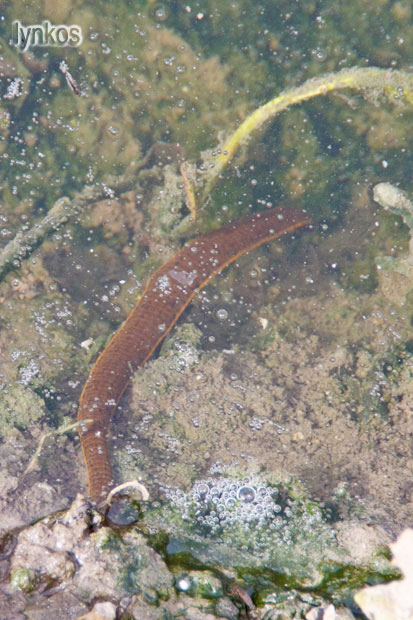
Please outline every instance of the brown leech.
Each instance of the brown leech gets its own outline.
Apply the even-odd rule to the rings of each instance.
[[[190,241],[151,276],[141,297],[125,321],[99,356],[91,371],[80,398],[78,420],[93,420],[80,426],[80,439],[87,470],[90,500],[100,502],[105,498],[113,483],[107,443],[107,437],[113,413],[135,370],[149,359],[165,336],[171,329],[197,292],[205,286],[210,279],[243,254],[264,243],[312,223],[310,216],[304,212],[293,208],[280,206],[270,210],[241,218],[235,222]]]

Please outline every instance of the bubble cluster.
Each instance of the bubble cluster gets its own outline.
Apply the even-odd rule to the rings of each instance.
[[[167,491],[168,499],[179,512],[182,519],[203,535],[234,542],[243,549],[261,549],[269,544],[290,545],[299,538],[315,532],[319,526],[324,527],[324,519],[320,508],[313,503],[305,503],[289,497],[288,492],[279,485],[272,486],[257,477],[233,478],[229,477],[198,480],[187,494],[175,489]]]
[[[203,562],[221,563],[225,565],[265,566],[276,570],[283,569],[296,575],[307,576],[315,571],[323,557],[341,557],[338,547],[336,531],[324,508],[306,496],[302,484],[294,478],[274,484],[255,474],[245,477],[229,474],[221,469],[213,476],[196,481],[187,493],[179,489],[162,487],[167,501],[146,513],[145,520],[171,534],[174,541],[179,541],[178,547],[189,544],[189,552]]]
[[[174,354],[171,360],[171,366],[179,372],[183,372],[188,369],[199,363],[199,353],[196,347],[192,343],[181,340],[179,340],[174,342]]]
[[[273,498],[274,490],[267,486],[255,483],[249,478],[238,480],[224,478],[219,480],[209,479],[196,483],[187,497],[187,502],[195,519],[199,524],[213,533],[229,526],[239,526],[246,527],[252,524],[263,525],[274,517],[281,511],[281,507]]]

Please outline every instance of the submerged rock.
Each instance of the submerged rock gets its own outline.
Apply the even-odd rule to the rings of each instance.
[[[157,526],[170,534],[170,541],[167,550],[171,557],[179,558],[189,554],[198,562],[206,566],[211,564],[223,571],[231,567],[241,569],[244,576],[262,571],[276,575],[282,581],[316,588],[323,583],[327,574],[341,566],[351,571],[352,566],[356,573],[361,567],[386,574],[388,570],[387,562],[378,551],[390,541],[390,537],[379,527],[363,527],[359,522],[343,521],[334,524],[328,511],[306,497],[297,482],[270,484],[258,476],[240,477],[222,476],[197,481],[188,493],[177,490],[168,492],[166,506],[159,508],[148,508],[144,513],[144,521],[151,527]],[[196,589],[189,575],[182,575],[177,585],[179,590],[190,592]]]
[[[325,592],[339,605],[348,600],[350,591],[368,579],[388,577],[390,570],[384,560],[379,561],[374,544],[356,561],[347,548],[337,541],[336,532],[320,508],[314,502],[289,496],[283,491],[256,478],[238,479],[226,477],[219,482],[203,481],[196,484],[190,494],[175,496],[165,508],[148,508],[140,525],[112,529],[80,494],[68,510],[43,519],[15,534],[14,540],[3,538],[0,583],[0,602],[8,613],[3,617],[15,619],[21,613],[31,620],[53,617],[65,620],[81,617],[90,620],[115,617],[137,620],[161,620],[166,617],[196,620],[237,619],[246,603],[260,617],[279,617],[273,614],[284,613],[289,617],[325,606]]]
[[[39,596],[43,591],[55,588],[59,591],[68,589],[85,605],[89,605],[98,597],[104,600],[120,600],[123,596],[142,595],[146,601],[156,604],[162,599],[168,599],[172,592],[173,578],[162,559],[147,543],[143,535],[136,530],[131,530],[122,535],[116,533],[110,528],[101,526],[101,518],[90,511],[88,504],[80,494],[69,510],[54,517],[48,517],[21,531],[17,538],[16,545],[10,560],[10,588],[30,595]],[[60,618],[74,618],[71,614],[64,616],[59,614]]]

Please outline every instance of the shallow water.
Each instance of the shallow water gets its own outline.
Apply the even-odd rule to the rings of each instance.
[[[86,492],[86,477],[76,430],[48,438],[32,472],[23,474],[43,434],[74,422],[80,390],[99,351],[130,310],[150,273],[198,231],[196,226],[181,228],[187,214],[185,184],[178,171],[182,159],[195,164],[204,149],[214,149],[223,133],[228,136],[250,112],[282,90],[301,84],[308,78],[357,65],[411,70],[413,39],[408,6],[324,3],[319,14],[312,3],[219,3],[213,1],[184,5],[165,3],[94,3],[93,8],[79,4],[6,3],[1,27],[0,188],[0,238],[3,248],[23,229],[41,221],[57,199],[94,187],[97,198],[68,216],[69,221],[26,252],[29,257],[12,261],[0,284],[0,436],[2,528],[13,528],[68,505],[80,490]],[[387,103],[378,94],[366,101],[353,92],[342,91],[293,107],[252,137],[248,148],[231,163],[201,212],[199,228],[206,230],[251,210],[258,211],[281,202],[308,209],[316,223],[313,230],[255,250],[215,279],[192,304],[156,359],[138,371],[117,412],[111,440],[117,481],[138,477],[154,498],[168,499],[177,489],[187,493],[195,481],[228,474],[259,474],[273,484],[298,480],[306,495],[330,510],[334,519],[355,518],[382,525],[393,534],[409,524],[412,510],[411,280],[396,261],[379,270],[380,256],[401,257],[407,253],[408,230],[399,218],[386,213],[371,200],[371,186],[383,180],[411,190],[411,109]],[[10,44],[13,19],[32,26],[46,19],[53,24],[79,25],[83,42],[78,47],[34,47],[25,55]],[[59,67],[64,59],[72,80],[72,88]],[[149,151],[159,141],[173,146]]]

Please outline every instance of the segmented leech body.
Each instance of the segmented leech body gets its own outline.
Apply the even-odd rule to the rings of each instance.
[[[288,207],[280,206],[264,212],[244,217],[220,229],[198,237],[190,241],[151,276],[141,297],[125,321],[99,356],[91,371],[80,398],[78,420],[92,420],[81,425],[79,433],[88,476],[90,500],[97,502],[102,501],[113,484],[107,441],[107,437],[113,413],[135,370],[146,362],[196,294],[209,280],[241,255],[262,244],[311,223],[311,217],[304,212]]]

